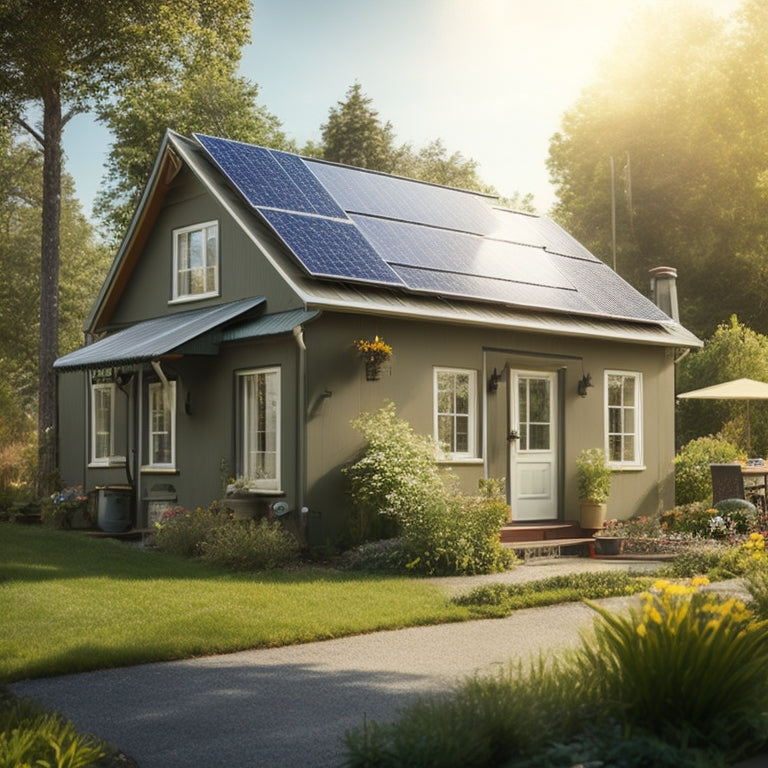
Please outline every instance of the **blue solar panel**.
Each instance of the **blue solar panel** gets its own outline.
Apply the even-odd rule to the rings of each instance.
[[[487,196],[300,157],[288,153],[195,134],[204,151],[280,239],[308,273],[316,277],[394,287],[408,291],[592,315],[605,315],[659,322],[667,319],[659,310],[550,219],[504,209]]]
[[[575,289],[569,290],[533,285],[478,276],[446,273],[396,265],[395,269],[411,290],[435,295],[495,302],[510,305],[526,306],[539,308],[556,306],[565,311],[592,314],[596,311],[594,306],[586,302]]]
[[[361,282],[369,282],[405,287],[400,279],[369,244],[351,221],[347,221],[271,210],[261,210],[262,214],[287,246],[311,274],[320,277],[329,277]]]
[[[415,222],[447,229],[484,234],[494,227],[494,216],[487,199],[476,194],[387,175],[319,162],[308,159],[304,161],[334,198],[349,213],[360,213],[392,219]]]
[[[559,271],[554,262],[557,257],[550,256],[543,249],[485,238],[475,235],[426,227],[407,223],[353,216],[353,220],[367,239],[387,263],[479,276],[572,290],[575,286]]]
[[[298,157],[247,144],[199,135],[195,135],[210,157],[252,206],[344,217],[344,213],[334,202]]]

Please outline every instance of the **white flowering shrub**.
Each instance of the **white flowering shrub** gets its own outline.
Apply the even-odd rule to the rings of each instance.
[[[456,478],[450,471],[441,471],[436,464],[437,446],[431,437],[416,434],[407,422],[397,417],[394,404],[388,403],[377,411],[360,415],[352,424],[364,437],[364,448],[358,460],[345,470],[350,482],[350,494],[356,508],[358,536],[362,541],[379,527],[374,524],[377,518],[384,518],[395,523],[399,540],[400,553],[390,553],[390,562],[407,563],[408,569],[427,574],[485,573],[502,570],[510,564],[510,556],[500,545],[499,532],[508,515],[508,509],[499,491],[503,484],[484,482],[480,496],[468,498],[455,492]]]

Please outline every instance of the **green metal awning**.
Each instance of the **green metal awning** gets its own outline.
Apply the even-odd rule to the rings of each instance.
[[[248,313],[266,303],[264,296],[239,301],[191,311],[177,313],[141,322],[55,360],[54,368],[57,372],[116,367],[158,360],[170,354],[217,354],[219,345],[223,339],[224,327],[240,319]]]

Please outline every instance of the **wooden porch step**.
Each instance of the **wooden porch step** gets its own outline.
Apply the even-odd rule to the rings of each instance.
[[[502,546],[512,550],[519,557],[526,561],[536,558],[544,558],[560,557],[566,554],[576,556],[588,557],[590,553],[589,546],[594,540],[590,537],[577,537],[573,538],[547,539],[532,541],[502,542]]]
[[[503,543],[516,542],[536,541],[573,538],[583,538],[585,535],[578,523],[573,521],[543,521],[539,523],[511,523],[503,526],[500,532],[500,538]]]

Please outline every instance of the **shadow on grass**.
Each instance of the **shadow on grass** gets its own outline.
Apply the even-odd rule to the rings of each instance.
[[[319,579],[337,582],[388,578],[385,576],[343,571],[320,565],[311,565],[267,571],[235,573],[199,562],[167,554],[111,539],[92,539],[79,532],[54,530],[0,523],[0,584],[10,582],[38,582],[96,577],[120,580],[229,580],[236,582],[281,584],[311,582]]]

